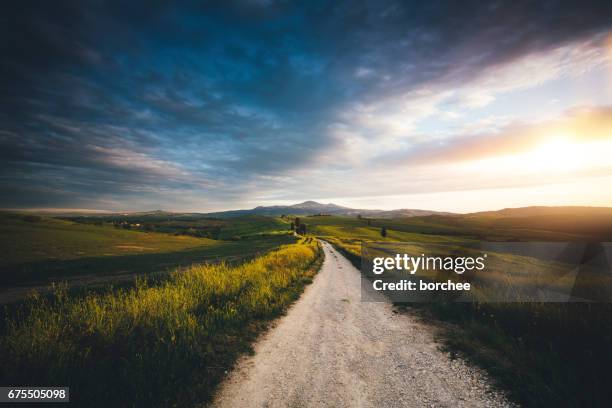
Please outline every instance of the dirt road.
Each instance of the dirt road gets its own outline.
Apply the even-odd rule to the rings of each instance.
[[[325,261],[320,272],[301,298],[278,323],[255,346],[255,355],[242,359],[221,388],[213,405],[217,407],[435,407],[479,406],[494,407],[509,405],[501,394],[491,391],[485,374],[457,359],[451,360],[447,354],[440,351],[433,339],[434,329],[409,315],[394,313],[392,305],[382,302],[361,302],[360,273],[329,244],[323,242]]]

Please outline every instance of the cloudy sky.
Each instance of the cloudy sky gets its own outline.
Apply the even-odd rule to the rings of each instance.
[[[212,5],[195,3],[83,1],[38,2],[20,1],[4,7],[0,21],[0,207],[120,210],[176,210],[207,211],[316,200],[366,208],[422,208],[463,212],[531,205],[612,205],[612,1],[465,2],[447,1],[406,2],[382,1],[295,2],[255,0]]]

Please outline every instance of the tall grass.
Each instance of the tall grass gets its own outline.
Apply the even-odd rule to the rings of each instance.
[[[19,316],[10,320],[0,342],[0,371],[2,384],[23,385],[67,385],[71,387],[71,399],[81,405],[94,406],[178,406],[193,405],[206,399],[240,352],[249,351],[249,343],[266,321],[282,313],[314,275],[320,255],[318,244],[309,238],[236,267],[225,264],[198,266],[174,272],[169,280],[155,287],[141,280],[135,288],[102,295],[93,294],[80,298],[70,298],[63,289],[57,291],[54,299],[35,298],[24,307]]]
[[[454,324],[441,326],[439,336],[444,348],[453,355],[458,353],[487,370],[500,387],[506,390],[510,397],[524,406],[535,407],[599,407],[612,406],[612,352],[612,303],[531,303],[523,302],[501,303],[477,303],[434,302],[399,304],[400,308],[413,310],[427,320],[438,320]],[[361,261],[361,247],[356,239],[326,238],[359,269]]]
[[[488,370],[501,387],[506,389],[511,397],[526,407],[603,407],[612,405],[611,373],[612,357],[610,350],[612,343],[612,306],[607,303],[517,303],[466,303],[436,303],[415,305],[424,317],[438,319],[455,323],[453,330],[442,330],[440,339],[448,351],[460,352],[468,359]]]

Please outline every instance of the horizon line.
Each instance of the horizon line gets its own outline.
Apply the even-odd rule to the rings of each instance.
[[[463,215],[487,212],[494,212],[512,209],[533,208],[535,207],[548,208],[612,208],[612,206],[590,205],[532,205],[513,207],[505,207],[501,208],[467,212],[449,211],[434,210],[419,208],[399,208],[388,210],[384,210],[376,208],[358,208],[346,207],[331,203],[322,203],[312,200],[308,200],[290,205],[275,205],[257,206],[250,208],[243,208],[207,211],[199,210],[182,210],[162,209],[124,210],[91,209],[85,208],[73,208],[39,207],[5,208],[0,207],[0,212],[28,212],[51,213],[78,213],[101,214],[120,214],[162,212],[176,214],[186,213],[193,214],[207,214],[237,211],[250,211],[262,207],[289,207],[307,202],[313,202],[324,205],[336,205],[351,210],[358,210],[388,212],[405,210],[424,211],[429,211],[439,213],[445,213]]]

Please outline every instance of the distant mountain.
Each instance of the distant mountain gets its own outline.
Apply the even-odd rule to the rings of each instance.
[[[355,209],[341,206],[331,203],[324,204],[313,201],[306,201],[298,204],[283,206],[259,206],[252,209],[238,210],[209,213],[205,215],[212,217],[233,217],[251,215],[278,216],[283,215],[299,215],[304,216],[321,214],[328,215],[353,216],[357,215],[382,218],[409,217],[417,216],[438,215],[453,215],[452,213],[413,209],[381,210]]]

